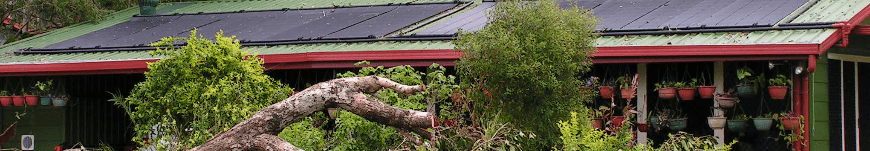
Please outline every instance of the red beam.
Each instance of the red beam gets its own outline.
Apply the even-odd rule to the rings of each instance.
[[[851,33],[853,34],[860,35],[870,35],[870,25],[857,25],[853,30]]]
[[[702,45],[680,46],[628,46],[606,47],[599,47],[598,52],[592,56],[597,58],[602,57],[628,57],[626,56],[649,57],[680,56],[680,57],[691,56],[743,56],[766,55],[801,55],[816,54],[818,51],[818,44],[763,44],[759,45]]]

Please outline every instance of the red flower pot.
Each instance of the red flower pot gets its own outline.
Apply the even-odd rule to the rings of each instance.
[[[716,87],[714,86],[698,86],[698,91],[700,98],[707,99],[713,98]]]
[[[612,116],[611,119],[611,125],[615,127],[616,128],[621,128],[623,124],[623,122],[625,118],[624,116]]]
[[[16,106],[24,106],[25,102],[25,96],[13,96],[12,101],[13,99],[13,104]]]
[[[591,119],[591,124],[592,128],[599,129],[603,129],[603,119],[601,118],[595,118]]]
[[[667,88],[663,88],[658,90],[659,96],[659,98],[664,99],[674,99],[676,95],[676,89],[671,87]]]
[[[636,91],[636,87],[630,87],[626,88],[622,88],[621,90],[621,94],[622,98],[626,99],[633,98],[635,90],[634,92],[635,89]]]
[[[0,96],[0,105],[5,106],[7,107],[12,105],[12,96]]]
[[[799,128],[800,122],[800,118],[798,117],[782,117],[781,120],[781,122],[786,130],[794,130],[798,128]]]
[[[787,94],[788,90],[788,87],[786,86],[769,86],[768,88],[771,98],[775,100],[780,100],[784,99]]]
[[[694,99],[695,92],[695,88],[679,88],[678,90],[680,98],[683,101],[689,101]]]
[[[637,126],[638,131],[643,132],[648,132],[649,130],[649,124],[647,123],[638,123]]]
[[[39,100],[39,96],[35,95],[25,95],[25,100],[28,106],[36,106]]]
[[[610,86],[602,86],[600,87],[599,88],[599,92],[602,98],[605,99],[611,99],[613,96],[613,88]]]

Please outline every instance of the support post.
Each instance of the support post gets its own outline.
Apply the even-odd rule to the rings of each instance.
[[[725,93],[724,84],[724,62],[714,62],[714,71],[713,76],[714,84],[716,87],[715,93],[717,93],[721,94]],[[714,129],[714,136],[716,137],[718,144],[718,146],[723,146],[725,143],[725,133],[724,129]],[[716,107],[715,112],[714,110],[714,115],[720,115],[724,114],[724,111],[720,109],[718,104],[718,99],[714,98],[715,102],[714,103],[714,107]]]
[[[647,63],[638,63],[637,66],[637,71],[638,77],[637,82],[637,108],[638,114],[637,123],[647,123],[646,118],[647,120],[647,86],[648,82],[647,77]],[[637,137],[637,144],[647,144],[647,132],[639,132],[638,130]]]

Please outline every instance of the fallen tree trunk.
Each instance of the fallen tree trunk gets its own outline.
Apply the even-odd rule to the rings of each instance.
[[[280,102],[264,108],[246,120],[236,125],[227,131],[219,134],[205,143],[190,150],[192,151],[231,150],[301,150],[276,136],[287,126],[315,112],[330,107],[339,107],[371,121],[414,132],[427,139],[431,139],[433,135],[424,129],[435,127],[435,118],[431,113],[396,108],[385,104],[375,99],[368,97],[364,94],[373,94],[382,89],[386,88],[393,89],[401,93],[409,94],[425,90],[425,85],[409,86],[400,84],[388,79],[375,76],[367,76],[365,77],[355,77],[336,79],[316,84]]]

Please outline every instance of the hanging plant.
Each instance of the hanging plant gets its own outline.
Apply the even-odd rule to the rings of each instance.
[[[622,98],[627,99],[633,98],[636,94],[635,95],[636,86],[633,81],[634,81],[631,76],[628,75],[617,78],[617,80],[616,80],[620,86]],[[637,74],[636,76],[635,74],[635,80],[636,78]]]
[[[753,124],[758,131],[766,131],[770,129],[772,125],[773,121],[773,113],[770,113],[766,114],[762,114],[758,116],[752,118],[753,122]]]
[[[4,90],[5,91],[0,91],[0,105],[4,106],[5,107],[11,106],[12,102],[12,96],[10,96],[9,92]]]
[[[714,93],[716,88],[716,86],[710,85],[705,85],[709,82],[708,81],[705,75],[707,73],[702,73],[701,79],[701,83],[697,87],[700,98],[705,99],[710,99],[714,97]]]
[[[789,86],[793,85],[791,80],[790,80],[785,76],[781,74],[779,74],[775,76],[777,77],[768,80],[769,85],[768,88],[771,98],[775,100],[780,100],[784,99],[787,94]]]
[[[673,82],[663,81],[655,84],[654,84],[656,88],[655,90],[658,91],[658,95],[660,99],[665,99],[667,100],[674,99],[676,95],[676,88],[672,85],[674,84]]]
[[[694,99],[696,86],[697,86],[697,79],[691,79],[691,81],[689,82],[677,82],[673,85],[678,88],[678,91],[680,98],[681,101],[689,101]]]
[[[743,114],[738,114],[740,115],[737,115],[731,119],[727,120],[727,126],[729,131],[736,132],[744,132],[748,126],[747,119],[748,121],[749,117]]]

